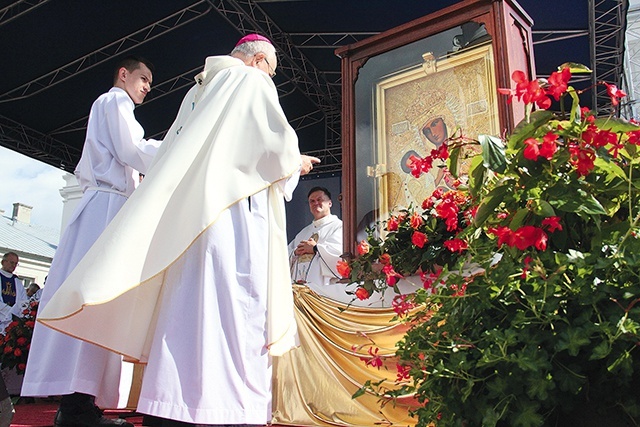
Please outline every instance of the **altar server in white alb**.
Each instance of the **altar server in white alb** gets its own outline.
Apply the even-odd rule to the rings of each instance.
[[[311,224],[302,229],[288,245],[291,272],[293,281],[297,283],[305,284],[317,293],[342,302],[349,302],[354,298],[347,294],[345,285],[336,283],[339,277],[336,271],[336,266],[343,251],[343,224],[339,218],[331,213],[332,202],[329,190],[323,187],[314,187],[309,191],[308,196],[309,209],[314,219]]]
[[[126,57],[115,68],[113,87],[94,102],[91,108],[82,155],[75,172],[83,195],[67,226],[54,257],[40,303],[40,313],[52,303],[51,298],[123,205],[139,182],[139,173],[145,173],[160,145],[160,141],[144,138],[144,131],[134,116],[134,105],[141,104],[150,90],[153,65],[142,58]],[[95,405],[111,408],[117,407],[121,398],[119,390],[121,378],[122,357],[109,351],[37,324],[35,328],[21,395],[26,396],[63,395],[55,420],[55,427],[67,427],[134,426],[120,419],[115,420],[104,418]],[[114,264],[99,286],[109,287],[119,280],[119,269],[126,269],[126,263]],[[111,318],[102,323],[103,330],[113,328]]]
[[[254,34],[243,37],[230,55],[207,57],[203,71],[195,77],[196,83],[186,96],[151,169],[140,186],[39,316],[40,322],[146,363],[137,411],[165,419],[162,426],[203,425],[265,425],[271,418],[271,356],[281,355],[296,344],[297,338],[287,254],[284,200],[289,199],[300,175],[308,172],[319,159],[300,155],[296,134],[284,116],[272,78],[278,63],[274,47],[265,37]],[[118,270],[114,281],[114,266],[127,266]],[[116,286],[107,290],[106,282]]]

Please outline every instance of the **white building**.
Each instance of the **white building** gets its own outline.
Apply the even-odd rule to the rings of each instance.
[[[18,202],[13,204],[13,211],[10,216],[1,211],[0,216],[0,256],[10,251],[16,252],[19,257],[19,264],[14,272],[23,280],[25,286],[34,282],[42,286],[48,273],[53,256],[57,247],[60,235],[59,231],[37,225],[31,223],[31,207]]]

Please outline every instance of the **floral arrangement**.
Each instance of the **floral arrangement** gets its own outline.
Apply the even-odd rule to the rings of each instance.
[[[545,80],[528,80],[519,70],[512,75],[516,87],[499,91],[526,104],[526,117],[504,141],[491,135],[477,138],[483,152],[472,158],[466,186],[456,190],[477,205],[472,223],[458,223],[457,233],[448,237],[464,256],[450,257],[436,287],[427,284],[415,294],[402,296],[397,312],[421,306],[425,308],[405,317],[410,327],[397,349],[399,383],[397,390],[383,390],[368,381],[358,393],[377,393],[391,396],[412,392],[421,404],[414,412],[418,426],[489,426],[624,425],[640,425],[640,401],[636,398],[640,383],[640,137],[639,125],[612,117],[599,118],[580,106],[579,92],[569,85],[572,73],[589,71],[584,67],[568,63]],[[381,242],[369,239],[361,257],[342,267],[347,279],[368,290],[365,283],[392,248],[412,248],[411,256],[400,255],[400,259],[423,260],[432,250],[428,239],[421,248],[412,239],[413,231],[400,235],[400,225],[412,230],[410,212]],[[462,143],[450,140],[448,166],[454,175]],[[625,93],[603,82],[615,106]],[[410,274],[415,265],[422,275],[437,263],[417,263],[402,272]],[[463,272],[464,263],[477,265],[481,272],[472,276]],[[416,171],[426,172],[429,160],[415,159]],[[560,103],[560,113],[548,111],[553,99]],[[391,286],[396,276],[387,268],[386,283]],[[434,220],[422,215],[424,224]],[[398,260],[399,250],[389,256]],[[435,245],[444,245],[443,237]]]
[[[11,321],[4,331],[4,335],[1,337],[3,344],[3,350],[0,356],[1,368],[11,368],[15,369],[17,374],[24,374],[28,356],[39,303],[38,301],[28,301],[24,306],[22,313],[23,317],[18,318]]]
[[[353,295],[360,300],[368,299],[375,292],[384,292],[391,287],[399,294],[397,286],[399,280],[407,276],[417,275],[421,277],[425,288],[435,292],[436,279],[445,269],[454,264],[458,257],[468,249],[467,242],[462,237],[465,230],[472,222],[477,207],[474,203],[474,198],[462,191],[437,188],[430,197],[424,200],[419,210],[411,207],[403,209],[385,221],[384,228],[386,234],[384,239],[376,238],[374,230],[368,230],[368,239],[360,242],[357,247],[358,258],[350,261],[339,261],[338,272],[351,283],[358,284]],[[419,170],[421,160],[414,156],[411,160],[414,170]],[[463,187],[461,181],[457,180],[453,182],[456,188]],[[446,150],[436,149],[440,156],[446,156]]]

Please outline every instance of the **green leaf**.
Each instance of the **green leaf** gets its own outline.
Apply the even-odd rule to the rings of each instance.
[[[566,330],[560,334],[556,346],[556,351],[568,351],[570,356],[576,356],[580,350],[581,347],[588,345],[590,341],[586,332],[585,328],[575,327],[575,328]]]
[[[640,126],[632,123],[624,119],[620,118],[610,117],[605,118],[600,118],[596,119],[594,125],[603,130],[608,130],[615,133],[625,132],[636,131],[640,130]]]
[[[509,229],[510,227],[513,231],[519,228],[523,223],[527,216],[530,212],[529,209],[523,208],[524,209],[519,209],[513,217],[509,225]]]
[[[537,199],[534,203],[534,212],[535,214],[546,218],[547,217],[555,216],[555,211],[551,205],[551,204],[546,201],[541,199]]]
[[[580,101],[579,97],[576,91],[572,88],[571,86],[567,92],[568,92],[572,99],[572,104],[570,116],[570,122],[579,124],[581,120]]]
[[[518,406],[514,409],[514,418],[511,427],[539,427],[544,425],[544,418],[540,413],[540,405],[534,401],[528,401],[519,401],[515,404]]]
[[[603,359],[608,356],[611,352],[611,348],[610,344],[606,341],[603,341],[595,347],[593,349],[592,353],[589,358],[589,360],[596,360]]]
[[[514,130],[514,131],[509,139],[509,148],[519,150],[524,140],[531,136],[546,122],[552,119],[555,115],[551,112],[546,110],[538,110],[531,113],[529,121],[524,120],[519,123]]]
[[[586,66],[582,64],[571,62],[566,62],[564,63],[558,67],[558,71],[560,71],[565,68],[569,68],[571,73],[574,74],[587,74],[592,73],[592,70],[590,69]]]
[[[472,159],[470,167],[469,178],[470,180],[469,185],[469,189],[472,195],[477,196],[484,185],[484,181],[486,173],[486,169],[483,164],[482,156],[477,156]]]
[[[447,167],[449,171],[454,177],[458,178],[459,159],[461,152],[461,147],[458,146],[449,152],[449,157],[447,161]]]
[[[549,203],[558,210],[566,212],[570,212],[592,214],[607,214],[607,212],[598,200],[591,194],[581,189],[573,189],[563,185],[558,185],[549,190],[548,193],[551,197],[549,199]]]
[[[492,213],[493,213],[503,200],[505,196],[510,190],[511,186],[507,184],[495,188],[484,197],[479,206],[474,221],[477,226],[481,226]]]
[[[527,395],[532,399],[546,400],[549,395],[549,390],[555,389],[555,384],[547,378],[540,377],[534,378],[528,383]]]
[[[594,165],[602,171],[606,172],[605,183],[609,184],[616,178],[626,181],[627,177],[623,169],[615,163],[611,161],[607,161],[600,157],[597,157],[594,162]]]
[[[478,139],[482,148],[483,165],[487,168],[498,173],[502,173],[506,170],[507,162],[505,155],[505,147],[503,141],[499,138],[488,135],[479,135]]]

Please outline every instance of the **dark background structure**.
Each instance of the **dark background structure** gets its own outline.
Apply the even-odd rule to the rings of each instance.
[[[301,152],[318,156],[324,161],[315,174],[339,173],[341,166],[340,125],[341,91],[340,60],[334,52],[337,47],[350,44],[456,3],[452,0],[91,0],[0,0],[0,145],[72,173],[80,156],[90,107],[95,98],[110,88],[112,69],[120,58],[128,54],[143,55],[156,65],[152,92],[135,113],[150,137],[161,138],[172,123],[180,101],[208,56],[228,53],[242,34],[257,32],[271,37],[279,52],[279,67],[275,80],[286,115],[299,134]],[[600,79],[620,85],[628,0],[518,0],[533,20],[537,76],[548,76],[560,64],[569,61],[586,64],[595,71],[593,75],[576,79],[573,84],[587,86]],[[605,113],[610,108],[606,94],[596,91],[590,100],[591,106]]]

